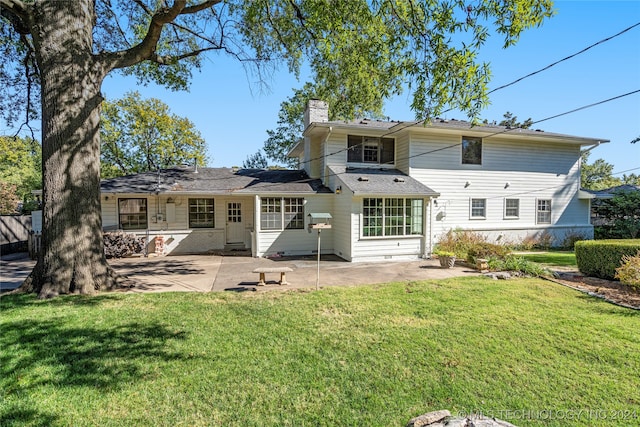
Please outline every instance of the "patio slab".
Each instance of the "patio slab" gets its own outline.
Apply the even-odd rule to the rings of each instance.
[[[258,291],[315,288],[317,276],[317,259],[313,257],[279,258],[273,259],[238,256],[204,255],[184,255],[186,256],[136,257],[109,260],[111,265],[122,276],[125,287],[117,292],[165,292]],[[458,265],[450,269],[442,269],[437,260],[349,263],[335,256],[323,256],[320,263],[320,287],[335,286],[352,286],[400,281],[412,281],[478,275],[476,270]],[[7,290],[17,288],[27,276],[35,263],[26,256],[13,255],[9,256],[2,256],[0,263],[0,289]],[[294,270],[286,274],[288,285],[277,285],[280,275],[276,273],[267,273],[267,286],[257,286],[260,276],[252,271],[258,267],[288,267]]]

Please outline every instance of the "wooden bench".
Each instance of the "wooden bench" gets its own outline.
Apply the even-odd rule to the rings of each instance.
[[[279,285],[287,285],[286,276],[286,272],[292,272],[293,270],[288,267],[258,267],[253,270],[253,273],[259,273],[259,281],[256,286],[263,286],[266,284],[265,277],[265,273],[280,273],[280,278]]]

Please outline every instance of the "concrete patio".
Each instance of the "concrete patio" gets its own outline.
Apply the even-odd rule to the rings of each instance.
[[[110,263],[124,279],[123,283],[127,286],[119,292],[156,292],[179,291],[203,292],[218,291],[257,291],[311,288],[316,288],[317,262],[315,257],[280,258],[272,259],[237,256],[203,255],[185,255],[187,256],[135,257],[110,260]],[[335,286],[350,286],[391,282],[436,279],[479,275],[476,270],[458,265],[450,269],[442,269],[437,260],[421,260],[401,262],[350,263],[332,255],[321,258],[320,269],[320,287]],[[27,276],[35,263],[24,254],[2,255],[0,262],[0,289],[4,291],[18,287]],[[277,273],[267,273],[266,278],[267,282],[266,286],[257,286],[259,275],[252,272],[256,267],[290,267],[293,271],[286,274],[288,284],[280,286],[277,282],[281,276]]]

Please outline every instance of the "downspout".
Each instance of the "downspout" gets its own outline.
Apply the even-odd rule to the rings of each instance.
[[[259,240],[260,226],[260,214],[259,216],[260,208],[260,197],[257,195],[255,195],[254,206],[254,225],[252,235],[252,254],[253,258],[258,257],[259,249],[258,244]]]
[[[324,159],[328,159],[330,155],[327,152],[327,141],[328,141],[333,129],[331,125],[327,134],[324,139],[325,151],[324,149],[325,153],[322,157]],[[323,184],[327,187],[329,187],[328,183],[327,170],[327,162],[328,161],[324,160],[323,169],[322,167],[323,179]]]
[[[430,198],[429,209],[429,239],[428,237],[429,245],[429,258],[431,258],[433,250],[433,211],[434,211],[433,207],[435,200],[434,198]]]

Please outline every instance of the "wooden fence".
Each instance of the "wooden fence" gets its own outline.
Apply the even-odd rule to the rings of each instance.
[[[31,230],[31,215],[2,215],[0,218],[0,245],[2,253],[8,253],[22,251],[26,250],[29,238],[29,234]]]

